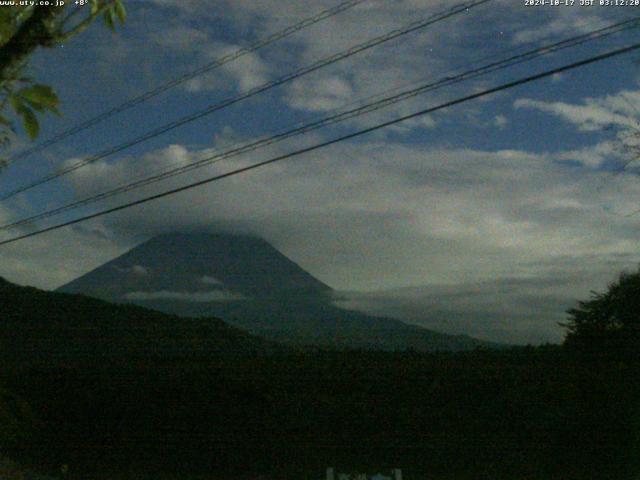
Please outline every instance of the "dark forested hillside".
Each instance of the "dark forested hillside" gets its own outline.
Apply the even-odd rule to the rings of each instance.
[[[85,359],[136,357],[172,358],[176,356],[208,356],[218,354],[245,354],[263,352],[275,348],[273,344],[247,334],[215,318],[182,318],[131,305],[119,305],[80,295],[48,292],[29,287],[17,286],[0,279],[0,344],[2,348],[0,355],[5,361],[21,359],[31,362],[40,360],[48,364],[57,361]]]
[[[131,306],[116,306],[87,297],[47,292],[0,283],[2,362],[0,368],[0,386],[29,406],[29,417],[17,412],[12,420],[24,426],[24,434],[3,445],[3,452],[40,474],[59,475],[61,465],[68,465],[67,480],[199,480],[265,478],[321,479],[328,465],[344,472],[373,472],[394,467],[401,468],[405,479],[623,479],[637,479],[640,423],[637,366],[632,360],[586,356],[558,347],[546,347],[439,353],[359,351],[294,351],[277,348],[213,319],[189,320]]]
[[[582,364],[556,348],[493,352],[418,354],[371,352],[324,352],[263,356],[119,363],[113,361],[89,368],[31,368],[8,376],[7,383],[29,401],[40,423],[32,437],[15,455],[50,472],[62,464],[70,464],[73,479],[187,479],[302,478],[321,479],[325,468],[331,465],[345,472],[369,472],[392,467],[402,468],[406,479],[432,478],[441,479],[630,479],[637,440],[637,389],[631,388],[634,368],[625,364]]]

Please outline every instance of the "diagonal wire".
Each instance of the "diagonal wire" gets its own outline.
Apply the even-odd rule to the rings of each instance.
[[[406,115],[345,135],[282,155],[275,157],[179,187],[80,217],[25,234],[0,241],[1,246],[32,237],[119,211],[172,195],[249,171],[287,159],[317,150],[391,126],[399,123],[495,93],[539,80],[560,73],[618,56],[640,49],[640,43],[636,43],[629,46],[614,50],[576,62],[559,67],[513,81],[435,106]]]
[[[22,186],[0,196],[0,202],[26,191],[68,174],[96,161],[156,137],[176,128],[211,114],[246,99],[303,76],[327,66],[394,39],[413,32],[446,19],[493,0],[474,0],[474,1],[458,4],[450,9],[433,15],[425,19],[418,20],[388,33],[352,47],[346,50],[322,59],[312,64],[285,75],[273,81],[268,82],[252,89],[243,94],[229,98],[199,111],[164,125],[126,142],[108,149],[102,152]]]
[[[73,126],[56,134],[34,146],[20,152],[7,160],[9,164],[29,156],[34,153],[41,151],[69,137],[100,123],[113,116],[149,100],[177,86],[229,63],[289,36],[312,25],[359,5],[368,0],[348,0],[328,9],[324,10],[293,25],[287,27],[263,39],[257,41],[246,47],[237,50],[158,86],[151,90],[134,97],[94,117]]]
[[[10,223],[0,226],[0,231],[13,228],[39,220],[52,217],[71,210],[130,191],[233,157],[256,150],[298,135],[305,134],[311,131],[382,109],[394,104],[440,88],[484,75],[546,55],[602,38],[636,27],[640,20],[639,16],[594,31],[537,48],[452,76],[448,76],[434,82],[430,82],[362,106],[331,115],[272,136],[264,137],[246,144],[213,155],[190,164],[159,173],[96,195],[89,196],[77,201]]]

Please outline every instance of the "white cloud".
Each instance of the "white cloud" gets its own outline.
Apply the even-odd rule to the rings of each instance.
[[[620,149],[616,147],[616,145],[611,142],[602,142],[597,144],[579,149],[569,151],[559,152],[554,156],[559,160],[565,160],[576,161],[587,167],[594,168],[600,168],[607,161],[618,159],[620,156]]]
[[[212,41],[209,34],[204,30],[195,28],[185,25],[173,25],[173,26],[161,32],[152,32],[151,37],[156,44],[164,49],[168,49],[180,53],[193,54],[201,53]]]
[[[533,109],[548,113],[557,116],[570,123],[576,125],[582,132],[598,131],[610,126],[619,127],[626,129],[637,129],[640,112],[634,105],[640,105],[640,91],[622,91],[615,95],[610,95],[603,98],[586,98],[581,105],[570,104],[565,102],[551,102],[528,99],[519,99],[514,102],[514,107]]]
[[[132,273],[139,276],[145,276],[149,274],[149,269],[143,266],[139,265],[134,265],[131,269]]]
[[[640,138],[640,91],[623,90],[616,93],[597,98],[585,98],[581,104],[572,104],[564,102],[550,102],[528,99],[519,99],[514,102],[514,108],[537,110],[555,116],[576,127],[579,131],[588,132],[598,132],[608,128],[615,132],[615,140],[603,141],[574,150],[556,153],[556,159],[561,160],[570,160],[579,162],[591,168],[600,168],[606,162],[616,162],[625,164],[638,154],[637,150]]]
[[[0,246],[0,275],[14,283],[49,289],[57,287],[95,268],[119,255],[130,245],[131,240],[122,241],[111,233],[110,229],[105,229],[100,221],[59,230],[6,245]],[[9,239],[21,233],[26,233],[32,229],[27,227],[7,231],[0,233],[0,240]],[[0,206],[0,223],[4,224],[15,218],[16,213]]]
[[[220,290],[215,290],[207,292],[182,292],[162,290],[155,292],[131,292],[124,295],[124,298],[128,300],[140,301],[163,300],[173,300],[196,303],[219,302],[245,300],[246,297],[232,292]]]
[[[451,334],[467,334],[478,338],[509,343],[560,343],[566,332],[559,324],[566,321],[568,309],[576,306],[577,301],[587,299],[591,290],[604,291],[620,270],[627,269],[640,259],[639,255],[593,255],[580,258],[569,256],[553,258],[535,265],[535,273],[531,270],[527,275],[506,277],[476,282],[468,282],[452,285],[430,285],[367,293],[339,293],[336,297],[336,305],[377,315],[393,316],[424,327]]]
[[[576,4],[576,8],[566,8],[552,9],[549,20],[545,23],[532,28],[525,28],[516,33],[513,37],[513,42],[517,44],[532,42],[564,34],[568,34],[575,35],[581,33],[586,33],[605,26],[606,22],[602,15],[604,13],[602,9],[587,7],[578,7]]]
[[[204,276],[201,278],[201,282],[210,285],[222,285],[223,283],[222,281],[214,277],[210,276]]]
[[[348,82],[339,76],[329,76],[321,78],[305,79],[294,82],[291,87],[286,100],[291,107],[304,110],[315,111],[329,111],[335,109],[344,105],[352,98],[353,90]]]
[[[137,233],[215,227],[241,228],[262,234],[333,287],[353,289],[383,288],[410,284],[466,282],[507,275],[523,261],[543,260],[552,255],[630,252],[635,248],[634,232],[639,220],[609,213],[633,211],[640,189],[640,183],[630,175],[609,176],[555,163],[558,159],[568,158],[570,153],[538,155],[518,151],[430,150],[423,147],[374,142],[355,145],[344,145],[258,170],[118,214],[107,221],[118,232]],[[251,163],[289,149],[282,146],[247,159],[226,160],[168,185],[176,185]],[[133,170],[145,170],[153,155],[146,160],[119,163],[119,175],[125,180]],[[76,182],[76,188],[85,194],[87,186],[115,180],[111,170],[107,178]],[[84,175],[106,175],[99,164],[85,170]],[[196,158],[200,152],[189,152]]]
[[[185,83],[186,90],[190,92],[197,92],[211,90],[216,91],[228,89],[230,83],[236,86],[237,91],[245,92],[266,83],[269,79],[270,66],[261,59],[258,53],[253,52],[244,54],[236,60],[228,62],[206,74],[197,76]],[[201,64],[209,64],[234,54],[242,47],[235,45],[218,42],[210,42],[199,47],[203,50]]]
[[[284,99],[288,106],[310,112],[328,111],[360,99],[416,83],[436,80],[449,73],[451,58],[462,57],[455,52],[464,50],[463,44],[457,47],[461,38],[460,29],[468,23],[475,23],[483,15],[492,15],[491,10],[479,8],[474,10],[474,15],[459,15],[331,65],[282,87]],[[369,2],[305,29],[281,44],[270,46],[265,55],[273,71],[290,72],[415,21],[451,7],[445,1],[399,1],[392,4],[385,2]],[[277,2],[267,0],[255,2],[234,2],[230,4],[232,14],[247,21],[258,19],[271,33],[311,14],[309,8],[293,1]],[[389,107],[385,116],[402,114],[417,110],[426,101],[423,97]],[[401,130],[432,128],[436,122],[430,116],[404,123]],[[313,3],[313,9],[318,11],[333,5],[329,2]],[[352,124],[363,125],[376,116],[371,115],[366,119],[355,119]],[[433,91],[428,102],[438,102],[442,95]],[[460,61],[458,68],[466,68],[467,62]],[[446,49],[437,47],[448,44]]]
[[[161,172],[185,166],[198,159],[195,155],[184,146],[173,144],[160,150],[148,153],[140,158],[127,157],[121,159],[117,162],[99,161],[88,165],[75,171],[73,175],[73,184],[82,185],[81,192],[87,196],[93,195],[97,191],[103,191],[109,187],[132,182],[139,179],[148,177]],[[78,164],[79,158],[73,158],[64,162],[64,168]],[[199,153],[203,155],[209,154],[210,149]]]
[[[494,118],[494,126],[500,129],[502,129],[506,127],[508,123],[508,119],[503,115],[496,115]]]

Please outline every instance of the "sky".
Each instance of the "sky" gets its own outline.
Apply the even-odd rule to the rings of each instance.
[[[440,331],[514,343],[561,342],[566,311],[593,290],[602,291],[623,270],[636,270],[639,260],[640,197],[639,162],[633,162],[640,128],[640,53],[631,53],[446,109],[316,151],[110,215],[0,247],[0,275],[16,283],[53,290],[157,234],[169,232],[226,231],[258,234],[323,282],[338,290],[338,305],[397,317]],[[525,6],[524,0],[495,0],[336,63],[159,136],[0,203],[0,225],[208,156],[356,104],[373,96],[435,80],[633,17],[640,9],[630,6]],[[98,24],[61,47],[36,53],[28,70],[39,82],[52,85],[60,96],[62,117],[43,117],[40,140],[334,5],[337,1],[265,0],[129,0],[127,22],[114,33]],[[108,148],[365,41],[452,7],[455,3],[438,0],[370,0],[189,81],[0,171],[0,192],[11,190]],[[640,27],[607,38],[419,96],[376,112],[223,161],[153,185],[31,225],[0,233],[2,239],[280,155],[526,76],[640,41]],[[20,132],[7,155],[30,145]]]

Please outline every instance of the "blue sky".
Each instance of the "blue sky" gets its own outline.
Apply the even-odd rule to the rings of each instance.
[[[455,107],[289,161],[101,219],[3,247],[0,274],[18,283],[54,288],[108,260],[146,238],[160,232],[225,229],[259,233],[317,277],[344,293],[342,304],[376,313],[395,314],[437,330],[513,342],[560,341],[563,312],[594,289],[602,289],[622,268],[634,269],[640,259],[636,241],[640,215],[628,215],[640,207],[640,183],[633,165],[620,175],[611,173],[630,158],[621,146],[640,120],[640,56],[637,52]],[[219,148],[275,132],[296,122],[309,120],[389,89],[439,78],[530,48],[589,31],[640,14],[638,7],[526,7],[522,1],[493,0],[468,12],[357,55],[142,144],[0,204],[1,223],[141,178],[152,172],[187,164]],[[99,24],[61,48],[37,53],[29,69],[36,78],[55,87],[61,99],[63,116],[44,119],[41,139],[330,6],[336,2],[287,0],[217,1],[140,0],[127,2],[129,18],[114,34]],[[0,189],[10,189],[185,115],[410,22],[451,7],[451,2],[423,0],[372,0],[191,81],[6,169],[0,176]],[[113,205],[289,151],[539,71],[639,41],[640,28],[491,75],[426,94],[374,114],[219,163],[99,205]],[[18,137],[15,151],[28,142]]]

